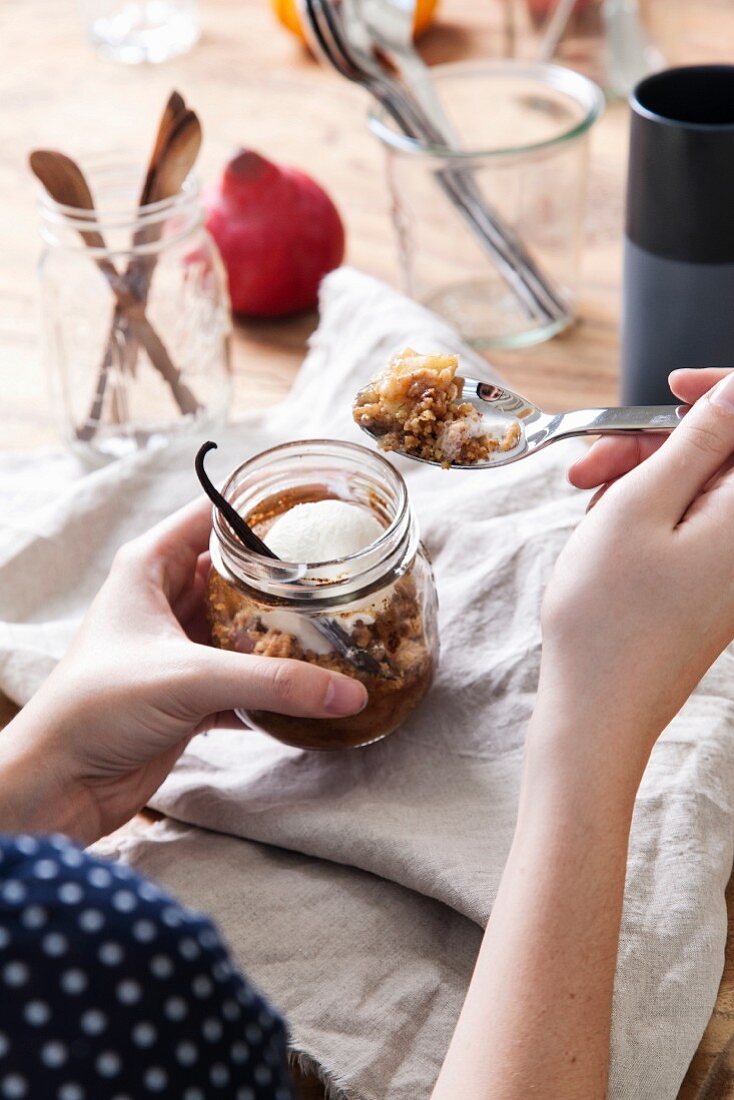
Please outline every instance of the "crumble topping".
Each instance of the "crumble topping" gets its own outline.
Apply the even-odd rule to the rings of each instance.
[[[268,657],[289,658],[306,662],[359,679],[368,690],[368,704],[359,714],[340,718],[306,718],[259,711],[250,711],[258,726],[287,744],[314,749],[345,748],[369,743],[393,731],[401,724],[427,692],[434,674],[434,612],[423,596],[425,564],[418,557],[402,576],[358,605],[335,609],[327,615],[344,629],[354,644],[372,657],[376,671],[367,672],[350,663],[344,655],[327,646],[305,613],[243,585],[234,586],[212,567],[208,578],[207,605],[211,643],[221,648]],[[246,518],[259,537],[264,538],[275,520],[304,501],[329,499],[326,486],[301,486],[263,501]]]
[[[501,439],[492,434],[480,412],[471,403],[461,401],[464,379],[457,374],[459,356],[442,354],[422,355],[409,348],[391,358],[387,368],[367,385],[357,396],[353,410],[355,423],[379,436],[379,447],[384,450],[394,450],[439,463],[447,468],[454,464],[469,465],[484,461],[494,452],[512,450],[520,440],[521,429],[518,421],[511,423]]]

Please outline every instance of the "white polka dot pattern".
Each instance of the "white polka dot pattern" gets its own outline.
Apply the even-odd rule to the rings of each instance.
[[[37,905],[29,905],[21,912],[21,923],[27,928],[35,930],[39,929],[45,925],[48,917],[47,911],[44,907]]]
[[[83,1033],[90,1036],[97,1036],[106,1030],[107,1026],[107,1017],[100,1009],[91,1008],[82,1013],[80,1020],[80,1028]]]
[[[95,1059],[95,1067],[99,1075],[103,1077],[113,1077],[120,1073],[121,1065],[121,1060],[118,1054],[113,1051],[104,1051]]]
[[[85,909],[80,914],[78,918],[79,927],[84,931],[92,933],[97,932],[104,926],[105,921],[104,914],[98,909]]]
[[[52,957],[59,957],[65,954],[68,949],[68,940],[64,935],[58,932],[51,932],[42,938],[41,945],[42,951],[46,954]]]
[[[23,1015],[27,1023],[35,1027],[43,1026],[48,1023],[51,1016],[51,1010],[46,1002],[39,1000],[28,1001],[25,1007]]]
[[[7,1100],[16,1100],[28,1096],[28,1083],[26,1078],[21,1075],[16,1073],[12,1073],[4,1076],[0,1079],[0,1094]]]
[[[101,943],[98,953],[99,961],[108,966],[115,966],[121,964],[124,958],[124,953],[120,944],[112,942]]]
[[[58,1041],[51,1041],[42,1046],[40,1052],[40,1058],[43,1064],[51,1068],[56,1068],[62,1065],[66,1062],[68,1054],[67,1050],[64,1044]]]
[[[157,1033],[156,1029],[152,1023],[143,1021],[134,1026],[131,1033],[133,1043],[137,1046],[144,1049],[149,1048],[155,1045],[157,1038]]]
[[[85,1100],[86,1095],[84,1089],[78,1084],[74,1082],[67,1082],[60,1086],[57,1095],[59,1100]]]
[[[125,979],[117,985],[115,992],[117,998],[122,1004],[129,1005],[135,1004],[140,1000],[141,994],[141,987],[136,981],[129,979]]]
[[[86,974],[80,968],[73,968],[62,973],[60,981],[60,986],[63,992],[69,995],[77,995],[84,992],[88,984],[88,980]]]
[[[6,964],[3,968],[0,974],[5,985],[12,987],[18,987],[27,983],[30,973],[29,967],[25,963],[18,961],[14,961]]]
[[[43,838],[25,835],[14,838],[0,837],[0,1100],[179,1100],[294,1100],[286,1068],[285,1032],[281,1021],[234,969],[214,927],[203,916],[181,908],[156,885],[139,879],[127,866],[106,864],[85,854],[64,836]]]
[[[64,903],[70,905],[75,905],[79,903],[84,895],[84,890],[80,883],[72,882],[66,882],[61,885],[58,892],[59,899]]]

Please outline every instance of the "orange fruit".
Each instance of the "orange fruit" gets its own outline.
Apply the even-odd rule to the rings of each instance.
[[[271,4],[277,18],[286,28],[303,41],[306,40],[302,27],[298,5],[298,0],[271,0]],[[416,37],[420,36],[431,23],[439,0],[417,0],[414,25],[414,32]]]

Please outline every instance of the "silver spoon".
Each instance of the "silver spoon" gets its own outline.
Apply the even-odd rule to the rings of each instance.
[[[610,435],[634,433],[668,433],[680,423],[689,406],[683,405],[640,406],[582,409],[558,413],[547,413],[524,397],[506,388],[474,379],[465,378],[460,401],[470,403],[481,413],[493,412],[496,416],[488,423],[487,430],[490,435],[495,422],[500,422],[504,428],[514,421],[519,423],[521,431],[520,439],[515,447],[507,451],[494,451],[485,461],[469,464],[452,463],[451,468],[472,469],[503,466],[527,457],[557,441],[583,435]],[[438,461],[424,459],[406,452],[397,451],[405,457],[435,465],[442,465]],[[363,431],[379,442],[379,435],[363,426]]]
[[[458,148],[460,140],[448,117],[436,92],[430,72],[414,45],[414,29],[415,2],[403,0],[343,0],[345,21],[355,42],[359,42],[362,52],[385,58],[390,63],[413,94],[445,144]]]

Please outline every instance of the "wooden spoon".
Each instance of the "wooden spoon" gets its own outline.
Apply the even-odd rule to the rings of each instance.
[[[178,118],[186,109],[185,100],[175,89],[169,97],[159,122],[159,126],[149,160],[146,175],[141,191],[139,202],[139,206],[144,206],[151,202],[150,196],[154,178],[157,172],[159,162],[169,138],[174,125]]]
[[[179,193],[197,158],[202,142],[202,129],[198,117],[192,110],[185,108],[168,124],[165,111],[156,142],[157,147],[165,124],[166,131],[157,153],[154,147],[141,196],[140,207],[172,198]],[[160,238],[163,227],[162,219],[152,225],[139,227],[134,236],[134,246],[152,242]],[[156,256],[147,255],[142,257],[133,257],[127,270],[135,282],[136,273],[145,272],[149,278],[156,261]],[[142,299],[147,293],[147,287],[137,286],[136,290]]]
[[[175,197],[179,193],[197,158],[202,143],[202,129],[198,118],[194,112],[184,107],[173,114],[170,108],[175,95],[174,107],[184,100],[174,92],[164,111],[141,195],[141,207]],[[134,291],[137,299],[144,305],[147,301],[154,270],[158,259],[156,252],[147,252],[132,257],[125,272],[125,284]],[[159,240],[164,228],[164,218],[158,218],[150,225],[143,225],[135,232],[133,240],[134,248]],[[138,346],[130,341],[126,363],[134,374]],[[120,317],[114,317],[110,340],[114,339],[114,330]]]
[[[54,201],[61,205],[85,211],[94,211],[94,203],[90,188],[82,171],[75,161],[59,151],[38,149],[31,152],[29,159],[30,167]],[[75,227],[88,247],[106,251],[106,244],[102,235],[98,230],[86,227],[83,219]],[[119,275],[112,261],[105,257],[97,257],[96,262],[113,284],[114,290],[119,282]]]
[[[201,125],[195,114],[187,109],[183,98],[175,89],[169,97],[160,119],[140,195],[139,204],[140,208],[178,193],[198,154],[202,137]],[[108,376],[118,342],[117,333],[123,331],[124,368],[135,376],[139,342],[130,330],[130,325],[123,309],[116,305],[92,403],[85,424],[78,430],[87,439],[92,438],[100,418]],[[156,259],[155,253],[131,258],[124,276],[126,286],[134,288],[136,296],[144,308],[147,299]],[[164,227],[160,221],[152,225],[139,227],[132,238],[135,247],[158,240]],[[186,394],[180,394],[178,379],[168,370],[163,372],[179,405],[190,410]],[[168,163],[171,156],[178,163],[178,172]],[[149,345],[148,355],[158,353],[160,349]]]
[[[187,107],[183,98],[175,89],[169,96],[160,119],[139,198],[138,204],[141,209],[151,202],[151,194],[161,158],[177,120]],[[104,394],[107,373],[117,344],[117,333],[122,330],[123,338],[122,343],[124,359],[123,367],[135,376],[139,343],[127,336],[125,318],[120,308],[116,306],[100,371],[98,385],[87,422],[88,425],[95,411],[98,417],[101,410],[99,396]],[[133,257],[128,263],[125,275],[127,285],[137,282],[144,284],[138,289],[141,300],[146,301],[155,257],[148,257],[142,261],[140,257]],[[133,239],[134,246],[159,238],[161,226],[136,229]],[[147,278],[143,280],[147,270]]]
[[[194,110],[184,109],[172,127],[151,180],[149,195],[149,202],[157,202],[174,196],[180,191],[198,156],[202,141],[202,127]]]

